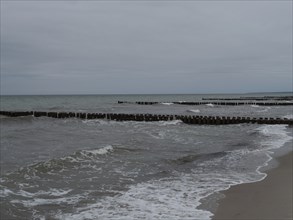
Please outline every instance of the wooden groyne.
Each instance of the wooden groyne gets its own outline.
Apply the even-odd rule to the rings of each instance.
[[[230,98],[222,98],[216,97],[202,98],[202,100],[215,100],[236,101],[252,100],[259,101],[291,101],[293,100],[293,96],[266,96],[262,97],[248,97]]]
[[[293,102],[229,102],[223,102],[225,101],[217,102],[214,101],[210,102],[205,102],[207,101],[202,102],[198,101],[199,102],[150,102],[138,101],[134,102],[124,101],[118,101],[118,104],[131,104],[148,105],[161,104],[168,103],[184,105],[205,105],[209,104],[216,105],[226,105],[231,106],[246,105],[250,105],[269,106],[289,106],[293,105]]]
[[[68,118],[93,119],[105,119],[119,121],[163,121],[180,120],[187,124],[199,124],[210,125],[233,124],[247,123],[266,124],[282,124],[293,125],[293,119],[281,118],[270,118],[238,117],[214,116],[202,116],[180,115],[171,115],[149,114],[134,114],[112,113],[107,114],[103,113],[95,113],[57,112],[30,111],[29,111],[0,111],[0,115],[3,115],[9,117],[32,116],[37,117],[42,117],[61,118],[59,119]]]

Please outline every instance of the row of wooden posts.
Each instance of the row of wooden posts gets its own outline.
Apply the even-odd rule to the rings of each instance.
[[[0,111],[0,115],[11,117],[29,116],[40,117],[44,116],[48,117],[57,118],[69,118],[92,119],[104,119],[120,121],[163,121],[180,120],[187,124],[204,124],[209,125],[232,124],[246,123],[269,124],[284,124],[293,125],[293,119],[281,118],[265,118],[243,117],[237,117],[215,116],[203,116],[181,115],[171,115],[149,114],[133,114],[111,113],[107,114],[103,113],[91,113],[77,112],[79,113],[71,112],[54,112],[32,111]]]
[[[200,100],[224,100],[229,101],[227,100],[234,101],[239,101],[248,100],[253,101],[251,100],[258,101],[293,101],[293,96],[286,96],[284,97],[247,97],[231,98],[218,98],[214,97],[210,98],[203,98]]]
[[[166,102],[168,103],[186,105],[205,105],[209,104],[216,105],[229,105],[233,106],[242,105],[250,105],[269,106],[289,106],[293,105],[293,102]],[[138,101],[134,102],[124,101],[118,101],[118,104],[132,104],[147,105],[162,104],[165,102],[148,102]]]
[[[253,101],[251,100],[258,101],[293,101],[293,96],[250,96],[252,97],[244,96],[240,97],[233,97],[235,98],[229,97],[231,98],[225,97],[211,97],[201,98],[201,100],[222,100],[239,101],[248,100]]]

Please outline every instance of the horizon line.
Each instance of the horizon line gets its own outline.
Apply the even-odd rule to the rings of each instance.
[[[77,94],[79,93],[74,93],[68,94],[70,93],[58,94],[4,94],[0,94],[0,96],[71,96],[83,96],[106,95],[104,96],[111,95],[216,95],[243,94],[251,94],[270,93],[293,93],[293,91],[277,91],[279,92],[273,91],[268,91],[266,92],[224,92],[218,93],[214,92],[208,93],[83,93]]]

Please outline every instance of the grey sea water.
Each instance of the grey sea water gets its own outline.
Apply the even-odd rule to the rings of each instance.
[[[1,117],[1,156],[0,203],[1,219],[210,219],[212,215],[211,204],[202,204],[202,200],[214,193],[236,184],[258,181],[266,176],[260,169],[274,156],[272,152],[283,147],[285,143],[292,142],[292,128],[285,125],[261,125],[251,124],[229,125],[188,125],[178,121],[142,122],[121,122],[102,120],[58,119],[44,117],[38,118],[31,117],[12,118]],[[216,106],[210,105],[190,106],[170,104],[171,101],[195,101],[205,97],[237,97],[246,95],[137,95],[27,96],[1,96],[1,110],[34,110],[91,112],[106,113],[146,113],[235,116],[266,117],[282,117],[293,118],[292,106],[260,106],[256,105],[234,106]],[[117,104],[118,100],[123,101],[158,101],[163,103],[154,105]],[[246,94],[249,96],[292,95],[288,94]],[[208,202],[217,204],[217,197]]]

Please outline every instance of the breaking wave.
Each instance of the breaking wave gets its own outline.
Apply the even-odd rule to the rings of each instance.
[[[187,111],[187,112],[198,113],[200,113],[200,110],[198,109],[190,109],[188,110]]]
[[[290,115],[286,115],[281,118],[293,119],[293,114],[288,114]]]
[[[173,105],[175,103],[164,102],[160,104],[167,105]]]

